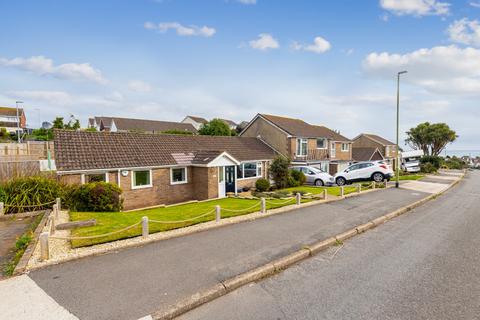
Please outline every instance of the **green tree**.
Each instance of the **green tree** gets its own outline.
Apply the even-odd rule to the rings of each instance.
[[[165,134],[169,134],[184,135],[193,135],[193,133],[189,131],[180,130],[176,129],[173,129],[171,130],[164,131],[161,133]]]
[[[232,134],[231,130],[227,124],[222,120],[218,119],[212,119],[212,120],[201,126],[198,132],[201,135],[222,136],[231,136]]]
[[[52,125],[53,128],[56,129],[63,129],[65,128],[64,119],[63,117],[56,117],[53,122]]]
[[[277,188],[280,189],[287,187],[290,175],[289,171],[290,161],[289,159],[282,156],[277,156],[270,165],[269,169],[269,173]]]
[[[438,156],[446,146],[449,143],[451,143],[456,140],[457,136],[455,131],[451,130],[447,124],[443,123],[437,123],[431,124],[428,122],[424,122],[406,132],[407,136],[406,143],[415,149],[422,149],[426,155]]]

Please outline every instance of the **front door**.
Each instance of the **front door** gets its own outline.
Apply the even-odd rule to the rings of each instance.
[[[225,167],[221,166],[222,167],[218,167],[218,187],[219,197],[221,198],[226,196],[226,192],[225,175]]]
[[[227,193],[232,192],[234,193],[235,191],[235,173],[236,167],[234,166],[226,166],[225,169],[225,189]]]

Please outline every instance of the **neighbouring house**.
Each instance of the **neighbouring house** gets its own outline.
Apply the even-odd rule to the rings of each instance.
[[[18,114],[17,112],[17,108],[7,107],[0,107],[0,128],[6,128],[7,132],[12,133],[16,133],[19,127],[22,131],[26,129],[26,118],[25,113],[23,108],[18,108]]]
[[[191,124],[196,128],[194,129],[199,130],[201,126],[209,122],[205,118],[194,116],[187,115],[181,122],[183,123],[187,123]]]
[[[231,130],[235,130],[237,128],[237,124],[234,121],[226,119],[219,119],[221,120],[228,125]]]
[[[302,120],[293,118],[263,114],[257,114],[240,134],[243,137],[256,137],[260,139],[270,146],[279,153],[291,159],[293,165],[310,165],[321,169],[326,172],[333,174],[347,167],[352,161],[352,154],[351,141],[347,138],[336,132],[324,126],[312,125]]]
[[[268,176],[268,167],[270,162],[276,155],[275,151],[260,139],[245,137],[228,137],[189,135],[160,135],[118,132],[97,132],[62,130],[54,130],[54,139],[57,174],[60,180],[66,183],[82,183],[101,180],[117,184],[123,189],[124,206],[125,210],[159,205],[176,203],[193,200],[202,200],[225,197],[229,193],[236,193],[241,189],[254,187],[257,179]]]
[[[380,152],[385,160],[391,165],[395,167],[395,159],[397,155],[397,151],[396,144],[384,138],[374,134],[369,134],[363,133],[352,139],[353,143],[354,154],[356,148],[377,148]]]
[[[352,157],[355,162],[370,161],[384,160],[383,154],[382,154],[378,148],[372,147],[353,147],[352,152]]]
[[[96,117],[89,119],[89,125],[91,124],[98,131],[117,132],[128,132],[151,133],[161,133],[171,131],[181,131],[195,134],[198,132],[192,124],[186,123],[163,121],[153,120],[137,119],[114,117]]]

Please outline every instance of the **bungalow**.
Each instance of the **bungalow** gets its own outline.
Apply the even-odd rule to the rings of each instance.
[[[125,209],[130,209],[195,200],[201,200],[225,197],[227,193],[236,193],[243,188],[253,187],[259,178],[268,176],[268,165],[275,155],[274,150],[257,138],[178,135],[157,135],[136,133],[71,131],[67,130],[54,130],[54,140],[57,174],[60,180],[66,183],[85,183],[91,181],[105,181],[118,184],[122,189]]]
[[[0,107],[0,128],[6,128],[7,132],[11,133],[15,133],[18,129],[22,130],[26,129],[26,118],[24,110],[22,108],[18,108],[18,114],[17,112],[17,108],[7,107]]]
[[[394,165],[395,159],[397,154],[396,149],[396,144],[380,136],[374,134],[370,134],[362,133],[353,139],[353,148],[355,154],[355,149],[360,148],[364,148],[377,149],[381,154],[383,158],[382,160],[386,160],[389,164]]]
[[[336,132],[324,126],[312,125],[300,119],[263,114],[257,114],[239,135],[243,137],[258,137],[278,152],[291,159],[293,165],[308,165],[320,168],[324,171],[333,174],[346,168],[352,161],[351,141],[347,138]]]
[[[97,131],[124,132],[158,133],[169,131],[183,131],[191,133],[197,133],[197,131],[192,124],[175,122],[153,120],[137,119],[113,117],[95,117],[89,119],[89,126],[97,128]]]

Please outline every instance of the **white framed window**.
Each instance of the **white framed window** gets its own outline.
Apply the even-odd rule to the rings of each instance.
[[[297,156],[306,156],[307,154],[307,146],[308,142],[307,139],[304,139],[300,138],[298,139],[297,140]]]
[[[178,168],[171,168],[170,171],[170,181],[172,185],[177,184],[183,184],[188,183],[187,172],[187,168],[185,167],[180,167]]]
[[[260,162],[245,162],[237,166],[237,179],[257,178],[262,176],[262,163]]]
[[[348,152],[349,150],[349,144],[347,143],[342,143],[341,146],[341,151],[344,152]]]
[[[335,158],[336,156],[336,145],[333,141],[331,144],[331,158]]]
[[[136,171],[131,171],[132,173],[132,177],[131,175],[132,181],[132,189],[136,189],[152,187],[152,171],[150,170],[134,170]]]
[[[316,139],[316,141],[317,149],[327,149],[327,139],[325,138],[320,138]]]
[[[94,182],[109,182],[109,180],[108,173],[106,172],[102,173],[90,173],[82,174],[81,178],[81,182],[82,184]]]

